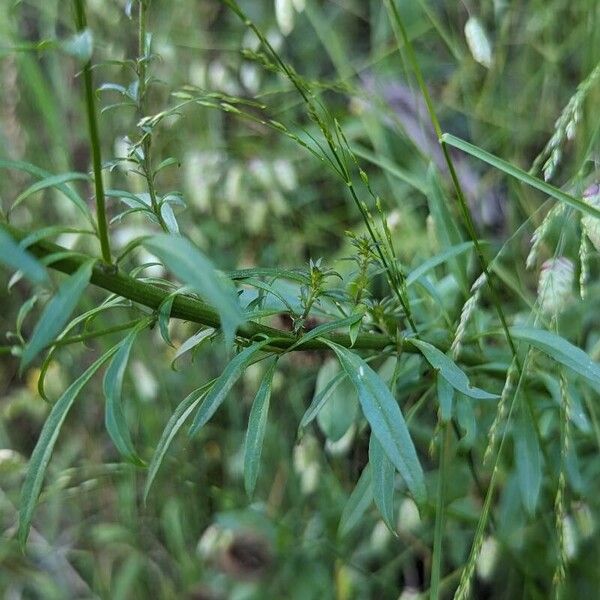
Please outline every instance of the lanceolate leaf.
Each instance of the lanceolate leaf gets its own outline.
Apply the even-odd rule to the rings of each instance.
[[[247,494],[251,497],[254,491],[258,475],[263,443],[266,429],[272,383],[277,361],[275,356],[271,362],[264,376],[258,391],[254,399],[249,419],[245,442],[244,459],[244,481]]]
[[[104,379],[105,409],[105,426],[113,442],[121,454],[128,460],[140,466],[144,462],[139,458],[133,446],[122,408],[122,387],[125,372],[132,346],[138,333],[149,324],[149,320],[144,318],[127,336],[119,345],[119,348],[106,371]]]
[[[27,539],[33,514],[41,489],[48,464],[62,425],[73,403],[83,387],[103,364],[117,351],[117,347],[113,347],[90,366],[77,380],[73,382],[56,402],[44,424],[40,436],[31,456],[27,472],[21,493],[18,536],[20,542],[23,546]]]
[[[0,229],[0,261],[9,267],[15,269],[20,270],[24,276],[34,283],[44,283],[49,279],[43,266],[28,252],[22,248],[5,232]]]
[[[534,515],[538,500],[542,481],[542,462],[541,453],[535,428],[528,413],[522,409],[513,432],[514,444],[514,454],[520,491],[524,507],[530,515]]]
[[[190,393],[178,406],[168,422],[163,432],[150,462],[144,489],[144,505],[146,502],[153,482],[167,452],[175,436],[182,426],[216,380],[211,381]]]
[[[176,296],[182,293],[185,293],[190,290],[186,287],[184,287],[170,293],[161,303],[158,310],[158,323],[160,332],[163,339],[169,345],[174,346],[170,338],[169,329],[169,323],[172,307]]]
[[[159,257],[178,279],[192,288],[214,307],[219,313],[226,343],[231,344],[238,326],[244,322],[244,316],[238,301],[237,293],[231,281],[218,274],[210,260],[195,246],[188,240],[178,235],[161,234],[145,241],[143,245],[153,254]]]
[[[78,180],[81,181],[89,181],[89,175],[82,173],[65,173],[57,175],[53,175],[46,177],[39,181],[33,184],[19,195],[15,200],[11,208],[12,211],[21,203],[32,195],[42,190],[54,187],[59,188],[67,183]]]
[[[176,371],[175,365],[176,361],[184,354],[195,348],[206,341],[215,333],[215,329],[211,328],[204,328],[184,341],[177,350],[171,362],[171,368]]]
[[[50,343],[62,329],[75,308],[79,299],[89,282],[95,260],[86,261],[73,275],[72,275],[61,284],[56,294],[45,307],[43,312],[34,329],[31,339],[24,349],[21,359],[21,372],[30,364],[40,351]]]
[[[356,354],[337,344],[324,340],[335,352],[341,365],[356,389],[363,412],[371,427],[372,432],[381,444],[388,457],[402,476],[417,502],[422,503],[426,497],[426,491],[423,472],[417,456],[416,451],[404,419],[397,402],[383,381],[369,366],[365,361]]]
[[[46,181],[50,180],[55,176],[51,173],[40,168],[30,163],[22,161],[16,161],[0,159],[0,168],[14,169],[25,172],[36,177],[41,178]],[[94,220],[86,203],[75,191],[64,183],[58,183],[55,179],[54,186],[64,194],[70,201],[74,203],[85,216],[88,221],[95,227]]]
[[[479,400],[497,399],[499,396],[471,386],[467,376],[451,359],[438,349],[432,345],[423,341],[412,338],[406,341],[408,341],[420,350],[423,355],[433,368],[437,370],[442,377],[454,388],[465,395]]]
[[[360,520],[373,501],[372,476],[370,464],[367,464],[363,470],[359,479],[350,497],[344,507],[341,517],[338,529],[338,534],[342,537],[349,533]]]
[[[348,327],[361,320],[364,315],[361,313],[356,313],[340,320],[322,324],[316,327],[305,334],[294,344],[288,349],[290,351],[313,339],[340,328]]]
[[[311,403],[302,418],[298,429],[302,429],[312,422],[337,388],[346,376],[345,370],[334,376],[326,385],[322,390],[315,394]]]
[[[524,327],[513,327],[509,330],[514,338],[528,342],[531,345],[542,351],[555,360],[579,374],[596,386],[600,386],[600,365],[592,360],[590,356],[582,350],[567,341],[559,335],[540,329]]]
[[[232,359],[223,372],[217,379],[214,385],[197,412],[189,432],[190,436],[195,434],[202,427],[207,423],[221,405],[228,393],[247,367],[254,355],[262,348],[269,343],[269,340],[263,340],[245,349]]]
[[[388,458],[375,435],[371,435],[369,446],[369,463],[371,467],[372,486],[373,496],[376,505],[384,521],[390,530],[395,533],[393,501],[395,486],[395,470],[394,466]]]

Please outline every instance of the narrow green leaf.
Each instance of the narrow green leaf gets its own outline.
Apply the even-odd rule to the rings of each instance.
[[[33,184],[19,195],[12,204],[11,209],[12,211],[25,200],[34,194],[45,189],[54,187],[61,189],[64,184],[74,181],[89,181],[89,175],[82,173],[75,173],[71,172],[57,175],[51,175]]]
[[[176,371],[175,365],[176,361],[183,355],[201,344],[207,340],[215,333],[215,329],[211,328],[203,328],[195,334],[191,336],[182,343],[177,350],[171,362],[171,368]]]
[[[231,345],[237,328],[245,319],[239,303],[237,293],[231,281],[218,274],[210,260],[196,247],[187,239],[177,235],[160,234],[142,243],[150,252],[160,258],[169,269],[184,283],[190,286],[217,310],[219,314],[224,335],[227,345]]]
[[[35,327],[30,340],[23,350],[20,367],[21,373],[30,364],[40,351],[48,345],[62,329],[72,313],[89,282],[95,261],[93,259],[87,261],[72,275],[61,284],[56,294],[48,303]]]
[[[354,422],[359,408],[357,396],[353,386],[347,377],[345,371],[341,370],[338,361],[332,358],[324,363],[318,373],[315,388],[315,396],[319,395],[323,389],[327,389],[331,380],[335,379],[339,372],[343,375],[338,384],[334,386],[327,394],[327,399],[322,405],[317,415],[318,426],[330,442],[337,442],[345,435]]]
[[[454,388],[448,383],[446,379],[438,374],[437,381],[437,395],[440,408],[440,418],[442,422],[447,423],[452,417],[452,409],[454,393]]]
[[[371,427],[372,432],[378,439],[388,457],[404,479],[408,488],[418,503],[425,502],[426,492],[423,472],[403,416],[397,402],[383,381],[361,357],[343,347],[324,339],[323,340],[336,354],[341,365],[356,389],[363,412]]]
[[[102,304],[79,315],[71,320],[62,330],[60,334],[56,339],[58,340],[62,339],[80,323],[87,323],[100,313],[115,308],[122,308],[127,306],[120,297],[114,297],[108,299]],[[39,395],[48,402],[50,402],[45,390],[45,382],[46,374],[54,359],[56,353],[61,348],[54,344],[49,350],[41,363],[37,387]]]
[[[585,352],[558,335],[544,330],[534,328],[522,327],[512,327],[510,330],[512,336],[517,339],[525,341],[545,353],[556,361],[571,369],[585,378],[591,383],[600,387],[600,365],[592,360],[592,358]]]
[[[63,423],[74,401],[84,386],[101,366],[117,351],[117,346],[109,350],[97,360],[75,381],[71,384],[53,406],[51,411],[45,422],[30,459],[26,476],[22,487],[20,505],[19,517],[18,538],[21,545],[25,545],[31,525],[31,521],[42,486],[47,467]]]
[[[106,429],[116,447],[122,456],[134,464],[140,465],[144,464],[136,452],[133,445],[122,408],[122,388],[124,376],[132,347],[138,333],[150,324],[149,319],[144,319],[119,343],[118,350],[106,371],[103,384],[105,399],[105,423]]]
[[[303,416],[299,425],[299,429],[303,429],[315,419],[325,404],[346,376],[345,371],[342,371],[333,377],[323,388],[316,392],[311,403]]]
[[[551,185],[531,175],[525,171],[484,150],[450,134],[446,133],[442,135],[442,141],[463,151],[483,161],[530,186],[582,212],[600,219],[600,210],[578,198],[574,197]]]
[[[246,493],[251,497],[254,491],[258,475],[263,443],[266,430],[267,421],[271,392],[272,382],[277,362],[277,357],[272,358],[254,400],[249,418],[248,427],[246,435],[244,453],[244,480]]]
[[[371,466],[368,463],[363,470],[359,479],[343,510],[338,528],[338,535],[342,537],[348,534],[361,520],[364,514],[373,501]]]
[[[13,240],[9,234],[0,229],[0,262],[13,269],[20,270],[32,283],[43,283],[48,281],[48,277],[45,269],[32,255],[21,247]]]
[[[189,432],[190,436],[196,434],[198,430],[206,424],[223,402],[228,393],[247,367],[253,356],[265,346],[269,343],[269,340],[263,340],[245,349],[233,358],[222,373],[217,379],[198,411]]]
[[[447,262],[451,259],[464,253],[473,248],[473,242],[469,241],[450,247],[445,251],[425,261],[407,275],[406,280],[406,285],[409,286],[411,285],[426,273],[436,267]],[[479,242],[482,244],[486,242]]]
[[[536,432],[528,412],[522,410],[513,430],[514,446],[514,457],[517,470],[519,487],[523,504],[529,514],[533,515],[537,506],[542,480],[542,460],[541,453]]]
[[[446,193],[435,166],[432,162],[427,169],[427,179],[428,187],[427,200],[430,214],[433,220],[436,234],[440,244],[440,248],[446,251],[463,241],[461,234],[456,224],[456,220],[449,209],[450,204],[445,196]],[[456,280],[466,292],[468,290],[467,273],[467,264],[465,260],[454,257],[449,260],[449,266]]]
[[[22,161],[17,161],[0,159],[0,168],[14,169],[25,172],[36,177],[47,180],[55,176],[53,174],[30,163]],[[55,184],[55,187],[69,199],[82,213],[91,224],[95,228],[95,223],[89,208],[84,200],[70,186],[64,184]]]
[[[149,493],[156,476],[166,454],[174,438],[189,416],[204,397],[209,389],[214,384],[215,380],[210,381],[192,392],[179,404],[166,425],[148,467],[148,473],[146,479],[143,498],[144,504],[146,504]]]
[[[177,295],[190,291],[188,287],[185,286],[170,293],[161,303],[158,309],[158,323],[161,336],[168,345],[173,346],[169,332],[169,324],[172,307],[175,299]]]
[[[179,234],[179,226],[172,207],[170,203],[164,201],[160,209],[161,215],[165,224],[166,224],[169,233],[176,235]]]
[[[394,466],[385,453],[380,443],[375,435],[371,435],[369,446],[369,463],[371,466],[372,490],[375,503],[383,519],[390,531],[396,533],[393,502],[395,487],[395,470]]]
[[[456,399],[456,416],[459,427],[464,433],[464,434],[459,443],[459,447],[463,449],[468,449],[473,447],[477,437],[477,422],[472,402],[469,398],[463,395],[459,394]]]
[[[361,320],[364,315],[361,313],[355,313],[346,318],[322,324],[316,327],[305,334],[295,343],[289,347],[288,351],[293,350],[305,343],[309,341],[317,338],[337,329],[348,327]]]
[[[454,388],[465,395],[476,399],[485,400],[497,399],[499,396],[471,386],[467,376],[451,359],[438,349],[429,343],[413,338],[406,340],[419,349],[425,358],[436,371]]]

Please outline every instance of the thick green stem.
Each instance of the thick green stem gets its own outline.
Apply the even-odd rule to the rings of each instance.
[[[155,285],[137,280],[111,267],[98,263],[92,271],[91,282],[96,286],[154,310],[158,309],[170,292]],[[218,312],[201,300],[181,294],[175,297],[171,312],[171,317],[181,319],[216,328],[220,327],[220,318]],[[75,254],[62,247],[44,240],[28,246],[28,251],[39,258],[59,253],[66,253],[65,257],[50,264],[50,268],[69,274],[74,273],[90,256],[83,254]],[[272,339],[271,346],[285,351],[300,339],[290,332],[277,329],[249,320],[238,328],[237,335],[241,338],[250,340],[259,335],[265,335]],[[353,345],[348,335],[333,333],[323,337],[340,345],[350,348],[368,350],[380,350],[396,344],[396,340],[378,333],[366,333],[359,335]],[[1,222],[0,230],[6,230],[17,242],[27,237],[28,233]],[[297,349],[301,351],[320,349],[328,349],[327,345],[319,339],[309,340]],[[403,351],[414,353],[418,351],[410,344],[403,344]]]
[[[98,234],[101,246],[102,259],[108,264],[112,263],[106,212],[102,170],[101,150],[96,111],[95,96],[92,75],[92,65],[91,60],[85,64],[83,71],[87,116],[90,139],[94,177]],[[85,30],[87,26],[84,4],[84,0],[74,0],[76,27],[81,32]]]

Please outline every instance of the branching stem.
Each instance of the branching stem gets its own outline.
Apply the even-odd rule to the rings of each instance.
[[[96,105],[92,74],[91,58],[83,67],[83,73],[87,116],[93,165],[98,235],[100,241],[102,257],[107,264],[112,263],[108,230],[102,171],[101,148],[96,111]],[[76,26],[78,31],[83,32],[87,26],[87,21],[85,13],[84,0],[74,0]]]

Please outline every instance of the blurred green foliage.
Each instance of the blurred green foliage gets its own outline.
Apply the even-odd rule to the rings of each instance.
[[[298,426],[315,393],[337,372],[325,350],[285,355],[278,363],[255,499],[249,500],[244,491],[243,444],[248,414],[264,370],[262,362],[248,368],[223,407],[195,439],[177,436],[144,507],[142,499],[145,472],[121,461],[105,430],[101,377],[96,377],[80,396],[63,429],[49,469],[26,555],[21,553],[15,538],[19,493],[26,465],[49,407],[37,393],[38,369],[32,367],[19,379],[17,360],[6,353],[0,357],[0,592],[7,598],[295,598],[413,598],[428,591],[436,506],[420,512],[402,488],[396,495],[397,535],[390,533],[373,505],[344,537],[337,531],[342,513],[368,459],[369,435],[345,380],[316,421],[299,434]],[[323,164],[278,131],[225,111],[195,105],[165,118],[152,135],[154,160],[177,159],[156,176],[161,193],[180,191],[188,207],[172,206],[180,227],[222,269],[301,266],[322,256],[326,266],[348,276],[357,245],[344,231],[364,234],[365,226],[344,185]],[[600,59],[600,5],[593,0],[508,0],[482,4],[419,0],[399,3],[444,128],[527,170],[552,134],[557,116]],[[265,1],[240,3],[274,46],[316,90],[341,125],[384,205],[399,260],[410,270],[445,249],[429,216],[434,212],[428,185],[434,169],[447,216],[461,223],[435,137],[417,89],[397,48],[384,3],[377,0]],[[53,173],[91,170],[78,59],[42,41],[66,41],[73,33],[71,3],[54,0],[4,1],[0,14],[0,158],[26,160]],[[213,0],[151,1],[148,24],[154,53],[146,111],[151,116],[176,104],[171,94],[186,85],[264,103],[268,117],[319,136],[290,82],[250,58],[258,48],[252,35],[223,3]],[[531,399],[544,445],[541,499],[532,516],[522,503],[512,445],[503,457],[491,523],[477,565],[474,598],[548,598],[559,553],[554,502],[560,463],[559,375],[534,363]],[[509,240],[496,266],[503,304],[517,323],[534,304],[537,274],[525,270],[528,236],[542,222],[542,194],[456,152],[455,156],[479,232],[494,254]],[[211,342],[171,363],[177,350],[164,344],[158,327],[140,333],[123,387],[129,421],[139,455],[149,458],[173,410],[190,391],[221,373],[228,358],[222,344]],[[565,598],[594,598],[600,586],[597,483],[599,474],[598,391],[570,381],[575,405],[563,532],[567,539]],[[455,589],[471,546],[491,466],[481,464],[496,406],[472,403],[456,398],[458,429],[447,474],[442,597]],[[132,85],[131,70],[115,62],[136,58],[137,24],[125,1],[88,0],[87,9],[94,40],[95,84]],[[425,470],[430,497],[434,499],[439,474],[434,377],[415,357],[407,357],[394,385]],[[582,109],[575,137],[567,142],[553,182],[577,193],[598,177],[598,85]],[[468,284],[479,274],[471,253],[455,258],[470,282],[448,278],[445,266],[431,272],[440,303],[425,294],[414,304],[418,319],[436,330],[456,323]],[[559,320],[558,330],[598,360],[600,353],[598,259],[593,251],[587,300],[573,300]],[[108,161],[127,153],[127,140],[138,136],[136,107],[108,108],[124,97],[115,87],[98,92],[104,158]],[[81,227],[81,217],[56,189],[48,189],[16,208],[10,221],[25,230],[53,224]],[[46,388],[51,401],[107,348],[123,337],[119,334],[62,349],[48,372]],[[0,331],[14,333],[17,314],[32,291],[24,280],[7,289],[9,274],[0,271]],[[553,225],[541,254],[576,257],[579,240],[575,219]],[[491,40],[491,68],[479,64],[463,33],[468,16],[477,18]],[[486,346],[487,368],[471,372],[499,393],[510,358],[506,352]],[[112,224],[115,251],[151,230],[143,217],[135,215]],[[108,188],[145,192],[144,179],[117,163],[105,171]],[[32,181],[22,172],[3,169],[0,190],[3,212]],[[483,353],[482,333],[498,325],[487,297],[475,313],[470,348]],[[94,254],[98,246],[88,235],[62,234],[57,242]],[[172,320],[169,335],[177,348],[198,329],[189,323]],[[97,316],[98,329],[122,323],[128,307]],[[380,356],[374,364],[385,381],[392,381],[395,362]],[[368,284],[374,302],[385,297],[385,282],[380,274]],[[91,287],[80,306],[93,309],[104,296]],[[87,182],[73,184],[86,199],[94,194]],[[151,258],[140,248],[131,259],[140,266]],[[30,336],[35,321],[30,314],[23,323],[24,338]],[[116,199],[107,199],[110,218],[119,213]],[[148,277],[165,275],[157,267],[144,271]],[[481,481],[473,480],[472,458]]]

